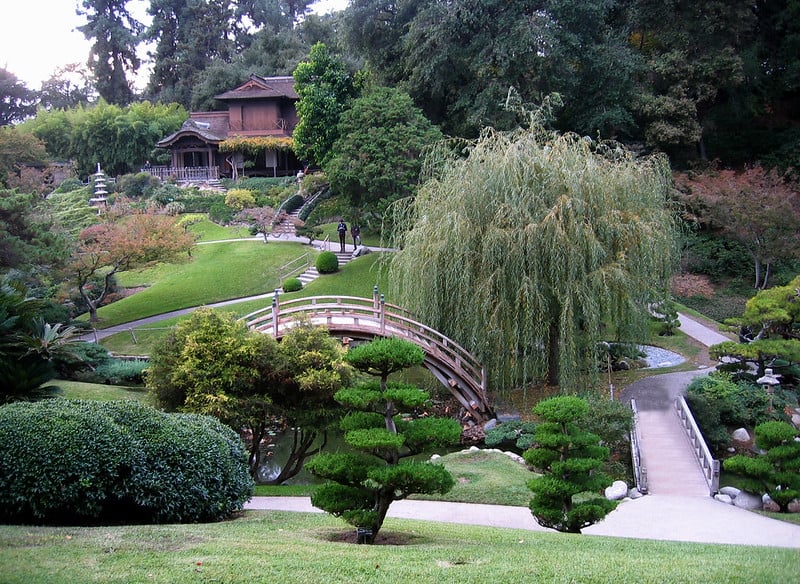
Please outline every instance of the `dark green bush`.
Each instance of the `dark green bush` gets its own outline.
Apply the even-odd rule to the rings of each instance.
[[[283,283],[282,287],[284,292],[293,292],[301,290],[303,286],[301,281],[297,278],[287,278]]]
[[[112,385],[141,385],[143,382],[143,372],[148,368],[149,364],[147,360],[139,359],[132,360],[114,359],[110,359],[97,367],[94,373],[99,382]]]
[[[531,422],[524,422],[517,420],[513,420],[507,422],[501,423],[486,433],[484,442],[487,447],[509,450],[521,455],[527,449],[533,447],[535,443],[534,439],[535,423]]]
[[[156,177],[144,172],[139,173],[123,175],[115,182],[115,191],[133,199],[150,196],[153,192],[160,184],[160,180]]]
[[[303,197],[299,194],[294,194],[284,203],[282,207],[284,211],[289,212],[293,211],[297,209],[302,205],[304,201]]]
[[[166,414],[134,401],[101,402],[54,399],[35,403],[15,403],[0,408],[0,519],[5,521],[68,522],[119,520],[154,522],[191,522],[220,520],[240,509],[251,496],[253,483],[249,475],[245,449],[235,432],[212,417],[186,414]]]
[[[54,192],[59,193],[65,193],[84,188],[86,186],[77,178],[71,178],[64,179],[61,183],[55,190]]]
[[[224,201],[218,201],[213,203],[208,210],[209,216],[212,221],[222,224],[228,224],[233,220],[234,212],[232,208],[225,205]]]
[[[335,253],[328,251],[324,251],[317,256],[316,263],[316,268],[320,274],[335,273],[338,269],[338,258]]]

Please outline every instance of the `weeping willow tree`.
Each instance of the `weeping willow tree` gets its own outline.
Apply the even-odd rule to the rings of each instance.
[[[485,362],[494,389],[541,381],[571,389],[597,372],[600,340],[644,340],[648,304],[663,298],[674,258],[676,221],[668,200],[671,182],[668,161],[660,156],[639,160],[622,148],[571,135],[547,133],[537,127],[506,133],[488,130],[462,150],[445,143],[428,155],[423,182],[416,197],[395,209],[397,225],[404,226],[393,242],[400,251],[392,256],[389,266],[391,294],[425,321],[471,350]]]

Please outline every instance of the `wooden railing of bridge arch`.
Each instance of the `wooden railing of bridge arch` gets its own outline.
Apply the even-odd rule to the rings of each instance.
[[[473,355],[456,342],[433,329],[415,320],[410,312],[403,308],[386,302],[383,294],[379,294],[376,286],[372,299],[348,296],[323,296],[300,298],[281,302],[278,293],[272,298],[272,305],[246,315],[243,319],[251,329],[280,338],[301,318],[307,318],[313,325],[325,325],[333,335],[344,338],[368,340],[383,337],[395,337],[407,340],[419,346],[425,353],[425,365],[442,384],[446,386],[467,412],[474,422],[483,423],[494,416],[487,394],[487,378],[485,369]]]

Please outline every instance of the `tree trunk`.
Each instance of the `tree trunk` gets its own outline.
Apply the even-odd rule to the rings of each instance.
[[[285,464],[281,468],[281,470],[277,477],[267,482],[267,484],[274,485],[279,485],[297,475],[303,468],[305,460],[309,457],[319,452],[327,444],[327,431],[322,433],[323,438],[320,446],[312,450],[311,447],[319,434],[317,431],[311,431],[307,434],[302,430],[295,428],[294,434],[293,446]]]
[[[559,366],[560,353],[559,346],[559,330],[558,326],[555,322],[551,322],[549,329],[547,364],[547,380],[549,385],[556,386],[560,385]]]

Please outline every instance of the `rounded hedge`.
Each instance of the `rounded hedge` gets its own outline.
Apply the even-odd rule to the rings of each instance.
[[[53,399],[34,403],[19,402],[0,407],[0,517],[3,521],[68,522],[92,520],[133,520],[137,522],[192,522],[220,520],[239,510],[252,495],[253,483],[248,470],[246,449],[235,432],[212,417],[190,414],[167,414],[135,401],[100,402],[79,400]]]
[[[316,263],[316,269],[320,274],[335,273],[338,269],[338,258],[335,253],[328,251],[323,251],[317,256]]]
[[[284,292],[293,292],[301,290],[303,286],[302,282],[297,278],[288,278],[283,282],[282,287]]]

